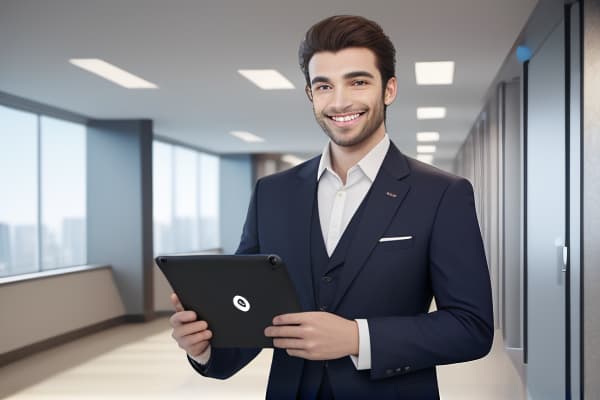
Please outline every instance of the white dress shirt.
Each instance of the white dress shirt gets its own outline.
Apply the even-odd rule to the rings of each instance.
[[[332,167],[328,141],[323,151],[317,173],[318,189],[318,206],[321,228],[328,256],[332,255],[340,239],[353,216],[365,197],[377,175],[390,145],[390,139],[386,132],[383,139],[356,164],[347,171],[345,186]],[[370,339],[367,319],[356,319],[359,332],[359,356],[350,356],[353,363],[358,370],[371,369]],[[206,351],[197,357],[191,357],[200,364],[206,364],[210,358],[211,350],[210,345]]]
[[[321,228],[328,255],[331,257],[343,233],[368,192],[382,164],[390,145],[389,135],[385,134],[384,138],[355,165],[347,171],[345,186],[332,167],[329,147],[331,143],[327,144],[322,154],[317,174],[318,186],[318,203]],[[357,370],[371,369],[370,339],[367,319],[356,319],[359,332],[359,356],[350,356]]]

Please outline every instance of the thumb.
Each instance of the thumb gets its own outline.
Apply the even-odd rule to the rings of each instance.
[[[178,296],[174,293],[172,293],[170,298],[172,303],[174,307],[176,312],[184,311],[184,309],[181,303],[178,298]]]

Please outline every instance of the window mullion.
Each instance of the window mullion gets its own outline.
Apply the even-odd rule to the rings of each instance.
[[[42,271],[43,267],[42,247],[43,233],[42,210],[42,161],[41,148],[42,144],[41,137],[41,116],[37,113],[37,196],[37,242],[37,267],[38,271]]]

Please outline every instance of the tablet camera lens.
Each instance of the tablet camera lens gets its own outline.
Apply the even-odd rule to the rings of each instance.
[[[279,264],[279,257],[278,257],[274,255],[270,255],[268,258],[269,261],[271,265],[276,266]]]

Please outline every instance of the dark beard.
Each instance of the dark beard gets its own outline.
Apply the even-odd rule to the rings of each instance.
[[[384,115],[383,100],[377,104],[373,110],[369,109],[365,111],[368,113],[372,111],[372,114],[367,122],[357,136],[346,139],[336,137],[331,131],[327,124],[326,119],[331,120],[325,113],[317,115],[313,106],[313,112],[317,122],[329,138],[337,145],[341,147],[351,147],[363,142],[373,135],[379,127],[384,122]]]

